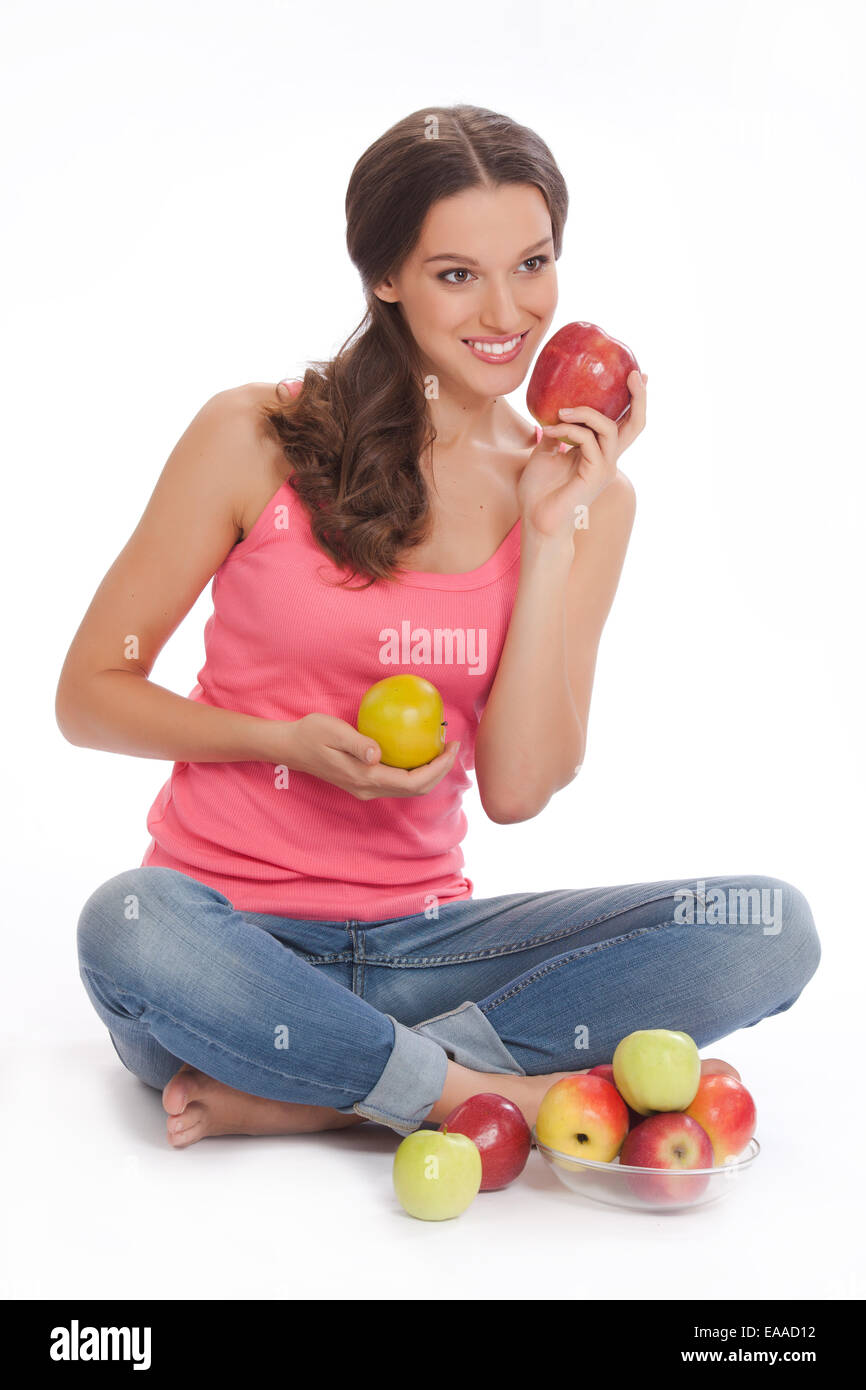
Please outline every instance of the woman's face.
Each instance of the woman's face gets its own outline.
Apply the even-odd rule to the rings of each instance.
[[[557,282],[550,216],[543,196],[533,185],[505,185],[493,191],[474,188],[437,202],[427,213],[418,243],[398,274],[375,288],[379,298],[398,303],[420,350],[424,373],[437,377],[440,396],[443,390],[489,397],[507,394],[518,388],[552,321],[557,302]],[[486,340],[499,341],[508,349],[495,356]],[[469,343],[483,341],[475,350]]]

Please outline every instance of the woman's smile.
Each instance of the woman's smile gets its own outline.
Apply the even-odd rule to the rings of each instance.
[[[499,338],[483,337],[472,339],[462,339],[475,357],[484,362],[497,365],[513,361],[521,352],[524,341],[530,330],[526,330],[522,333],[508,338]]]

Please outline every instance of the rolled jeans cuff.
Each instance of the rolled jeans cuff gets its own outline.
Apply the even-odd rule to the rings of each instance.
[[[356,1114],[387,1126],[404,1135],[420,1128],[426,1116],[442,1093],[447,1072],[448,1057],[444,1049],[433,1039],[422,1035],[387,1014],[394,1028],[394,1044],[388,1060],[376,1084],[364,1099],[346,1107],[336,1107],[341,1114]]]
[[[420,1128],[443,1088],[449,1059],[472,1070],[481,1072],[526,1075],[525,1071],[507,1049],[490,1022],[474,1002],[466,1001],[458,1007],[409,1028],[389,1015],[395,1034],[393,1049],[378,1082],[363,1100],[339,1109],[344,1114],[355,1113],[406,1134]]]
[[[525,1071],[508,1050],[489,1020],[474,1001],[465,1001],[460,1006],[416,1025],[414,1031],[440,1044],[450,1059],[469,1069],[481,1072],[526,1075]]]

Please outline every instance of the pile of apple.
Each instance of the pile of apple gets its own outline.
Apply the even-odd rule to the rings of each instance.
[[[739,1079],[726,1073],[703,1073],[695,1041],[682,1031],[655,1029],[635,1031],[619,1041],[612,1062],[556,1082],[543,1097],[536,1124],[536,1139],[559,1154],[605,1163],[618,1158],[621,1165],[646,1170],[710,1170],[739,1155],[755,1133],[757,1114],[753,1097]],[[643,1172],[626,1174],[627,1185],[634,1194],[654,1204],[680,1201],[685,1194],[683,1181]],[[689,1180],[688,1196],[691,1201],[709,1184],[711,1172],[705,1171],[700,1179]]]
[[[558,1080],[545,1093],[538,1111],[535,1130],[537,1141],[558,1156],[622,1165],[642,1171],[623,1174],[631,1191],[652,1204],[681,1201],[684,1182],[656,1171],[711,1170],[738,1156],[755,1133],[757,1114],[753,1098],[740,1080],[724,1072],[702,1074],[697,1045],[686,1033],[665,1029],[637,1030],[620,1041],[611,1062]],[[480,1192],[506,1188],[524,1169],[531,1149],[532,1135],[520,1108],[502,1095],[483,1093],[468,1098],[451,1113],[437,1132],[418,1130],[406,1137],[395,1152],[393,1176],[397,1196],[407,1213],[422,1220],[443,1220],[462,1214]],[[711,1179],[710,1171],[689,1179],[689,1200]]]

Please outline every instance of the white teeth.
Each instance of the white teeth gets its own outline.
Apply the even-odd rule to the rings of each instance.
[[[473,340],[466,340],[474,350],[481,352],[486,355],[491,355],[495,356],[502,355],[513,350],[521,340],[521,334],[516,337],[504,343],[478,343]]]

